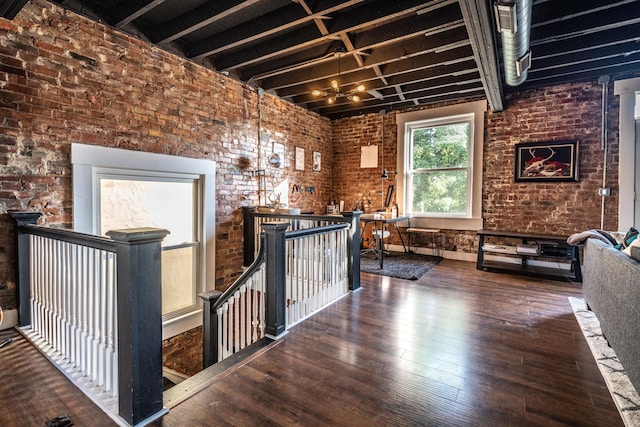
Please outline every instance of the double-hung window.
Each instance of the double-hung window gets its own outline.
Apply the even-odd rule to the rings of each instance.
[[[398,197],[403,213],[412,216],[411,226],[464,230],[475,230],[483,228],[482,213],[482,171],[484,128],[486,101],[476,101],[466,103],[401,113],[396,116],[398,148],[398,173],[401,178],[398,182]]]
[[[407,124],[409,140],[406,163],[407,167],[407,206],[411,214],[447,217],[471,217],[472,156],[473,136],[473,114],[462,115],[414,122]]]
[[[78,144],[72,144],[74,231],[102,235],[112,229],[147,227],[167,229],[169,233],[162,242],[162,294],[163,340],[200,325],[202,321],[201,306],[196,294],[214,288],[215,282],[215,163],[204,159],[197,159]]]

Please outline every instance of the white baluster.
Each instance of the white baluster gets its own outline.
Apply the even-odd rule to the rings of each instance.
[[[32,332],[39,333],[40,329],[40,320],[39,287],[38,289],[39,281],[39,269],[40,265],[39,260],[40,259],[39,252],[39,242],[37,236],[29,235],[30,243],[30,291],[31,313],[31,320]]]
[[[98,386],[103,386],[105,381],[106,367],[106,348],[105,344],[106,338],[106,286],[107,264],[106,253],[103,251],[95,251],[98,253],[99,265],[99,271],[97,287],[97,296],[96,300],[97,316],[96,326],[98,342],[97,351],[97,376],[96,381]]]
[[[222,357],[225,358],[230,355],[229,348],[230,344],[229,343],[229,303],[224,303],[222,307],[222,312],[223,314],[221,323],[223,327],[222,336]]]
[[[79,289],[78,276],[79,272],[78,263],[78,245],[74,245],[70,247],[70,277],[71,279],[69,297],[70,326],[69,337],[69,358],[70,362],[73,366],[77,366],[78,362],[78,344],[77,340],[78,336],[78,316],[79,302],[78,293]]]
[[[233,328],[231,332],[231,342],[233,343],[232,350],[232,354],[238,351],[240,347],[240,342],[239,331],[241,326],[239,304],[240,295],[239,291],[236,291],[232,299],[233,303]]]
[[[243,285],[240,289],[240,316],[239,320],[240,324],[240,330],[237,332],[240,336],[240,349],[246,348],[247,343],[247,330],[249,322],[247,320],[247,314],[246,310],[247,300],[247,288],[251,289],[250,288],[252,279],[250,278],[247,284]]]
[[[114,338],[115,316],[114,318],[115,304],[116,275],[115,266],[115,255],[110,252],[108,259],[108,269],[106,305],[107,309],[106,318],[106,329],[107,351],[106,355],[107,361],[107,374],[106,379],[105,388],[108,392],[113,389],[114,362],[113,358],[114,352]]]
[[[266,324],[266,297],[265,299],[266,291],[266,269],[264,263],[260,268],[260,273],[261,281],[260,292],[258,296],[256,305],[258,314],[257,319],[258,319],[259,335],[260,340],[265,336]]]

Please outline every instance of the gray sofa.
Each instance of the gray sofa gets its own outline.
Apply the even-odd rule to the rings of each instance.
[[[591,310],[595,313],[599,320],[605,337],[618,356],[636,390],[640,391],[640,262],[632,258],[604,242],[594,239],[587,239],[584,252],[583,271],[583,292],[586,302]]]

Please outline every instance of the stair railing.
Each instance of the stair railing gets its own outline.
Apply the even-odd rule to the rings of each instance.
[[[284,215],[274,222],[260,221],[259,227],[264,231],[260,235],[257,251],[248,268],[225,292],[211,291],[199,295],[204,302],[203,316],[203,368],[208,367],[265,338],[277,339],[286,333],[286,329],[330,304],[350,291],[357,290],[360,282],[359,259],[360,232],[359,223],[360,212],[349,212],[343,217],[292,215]],[[254,234],[245,232],[245,238]]]
[[[18,320],[21,332],[48,357],[53,364],[119,424],[144,424],[164,415],[167,411],[163,406],[162,369],[161,268],[160,260],[161,242],[169,231],[149,228],[110,231],[107,238],[35,225],[41,214],[26,212],[11,212],[15,222],[18,296]]]

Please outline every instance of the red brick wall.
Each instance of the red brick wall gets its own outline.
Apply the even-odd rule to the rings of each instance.
[[[601,206],[602,198],[596,194],[602,184],[603,162],[603,151],[601,147],[601,120],[602,86],[594,82],[569,84],[517,93],[506,98],[507,107],[503,112],[487,114],[484,163],[483,204],[485,219],[485,228],[549,234],[569,234],[593,228],[600,228]],[[563,140],[579,140],[579,182],[549,183],[514,182],[514,145],[519,142],[533,142]],[[611,96],[609,100],[609,141],[610,145],[609,172],[609,185],[612,190],[612,196],[605,199],[606,229],[617,229],[617,192],[618,145],[617,128],[618,108],[617,97]]]
[[[164,366],[188,376],[194,375],[202,370],[202,361],[203,339],[201,326],[178,335],[163,341],[162,352],[163,367]]]
[[[485,228],[551,234],[567,234],[600,227],[601,197],[596,194],[602,184],[603,154],[601,147],[601,108],[602,86],[596,82],[578,83],[512,93],[505,98],[505,111],[487,113],[485,124],[483,187],[483,213]],[[380,169],[360,169],[360,146],[381,143],[381,117],[377,114],[365,116],[338,120],[333,122],[334,166],[334,198],[346,200],[347,207],[359,200],[371,201],[371,205],[365,204],[365,210],[375,210],[381,208],[381,190]],[[517,142],[562,140],[575,139],[580,140],[579,182],[559,183],[514,183],[514,147]],[[617,230],[618,98],[612,95],[609,99],[609,148],[608,185],[612,190],[612,196],[605,199],[605,229]],[[443,249],[473,253],[478,249],[475,231],[443,230]],[[385,115],[385,165],[389,171],[396,169],[397,139],[395,112]]]
[[[272,140],[285,145],[285,167],[278,170],[267,168],[267,187],[271,188],[287,178],[294,184],[315,187],[316,192],[303,194],[296,202],[296,207],[320,212],[329,199],[331,168],[325,166],[320,173],[311,173],[312,151],[321,151],[325,165],[329,166],[332,152],[329,120],[269,95],[262,96],[262,127],[259,131],[258,96],[255,89],[60,8],[42,0],[36,0],[27,4],[13,21],[0,20],[0,218],[0,303],[4,309],[15,306],[15,287],[12,225],[6,211],[31,209],[44,213],[42,223],[59,227],[71,227],[72,217],[70,146],[72,142],[212,160],[217,162],[216,233],[216,287],[225,288],[240,273],[242,262],[242,221],[241,206],[258,204],[258,180],[251,172],[259,167],[257,157],[266,158],[271,154]],[[293,171],[293,149],[296,145],[305,148],[305,172]],[[265,136],[259,146],[259,133]]]
[[[381,129],[383,122],[381,114],[373,114],[336,120],[332,122],[334,154],[333,162],[334,170],[332,199],[345,200],[345,209],[353,209],[359,201],[365,212],[372,212],[383,208],[383,199],[387,186],[393,182],[393,176],[391,172],[397,171],[397,153],[395,112],[384,115],[384,153],[382,149],[382,134]],[[361,158],[361,148],[370,145],[378,145],[378,168],[360,168]],[[389,173],[390,178],[383,181],[381,177],[382,169],[382,158],[384,154],[384,167]]]

